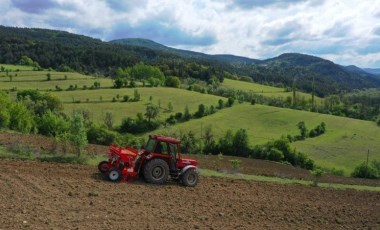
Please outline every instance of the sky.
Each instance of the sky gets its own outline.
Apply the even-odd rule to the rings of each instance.
[[[149,39],[167,46],[213,54],[230,54],[258,59],[265,59],[277,56],[283,53],[295,52],[318,56],[342,65],[356,65],[360,67],[380,68],[380,0],[128,0],[0,0],[0,24],[6,26],[56,29],[89,36],[106,41],[124,38],[142,38]]]

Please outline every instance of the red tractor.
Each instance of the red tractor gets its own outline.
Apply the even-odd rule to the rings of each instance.
[[[139,176],[144,178],[147,182],[155,184],[162,184],[166,182],[170,175],[171,178],[178,181],[184,185],[193,187],[197,185],[199,178],[199,174],[197,168],[197,160],[182,158],[180,151],[180,141],[174,138],[158,135],[150,135],[144,149],[139,151],[128,146],[126,148],[122,148],[112,145],[109,148],[109,157],[108,161],[103,161],[99,163],[98,168],[103,174],[106,174],[111,181],[127,180]]]

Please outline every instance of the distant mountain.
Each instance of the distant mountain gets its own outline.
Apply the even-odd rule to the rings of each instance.
[[[380,77],[380,68],[363,68],[364,71],[371,74],[376,75],[379,77]]]
[[[225,77],[248,77],[259,83],[291,88],[295,79],[297,89],[307,92],[314,91],[317,95],[322,96],[355,89],[371,88],[380,87],[380,79],[371,74],[366,74],[355,66],[344,67],[327,60],[317,57],[303,54],[293,53],[283,54],[277,57],[265,60],[259,60],[231,55],[212,55],[191,51],[172,48],[146,39],[123,39],[107,42],[89,37],[56,30],[8,27],[0,26],[0,63],[11,64],[18,64],[22,56],[27,56],[39,63],[41,67],[62,70],[70,69],[87,74],[102,74],[106,76],[116,76],[116,72],[119,67],[126,68],[142,62],[148,65],[158,66],[167,76],[177,76],[181,78],[195,78],[206,82],[215,77],[221,80]]]
[[[126,38],[124,39],[113,40],[109,42],[111,43],[121,44],[131,46],[143,47],[155,50],[167,52],[185,58],[205,59],[208,60],[234,63],[247,63],[251,64],[260,62],[260,60],[253,59],[245,57],[238,56],[232,55],[211,55],[199,52],[192,51],[173,48],[162,45],[151,40],[139,38]]]
[[[293,67],[305,68],[305,69],[318,74],[322,77],[326,78],[332,81],[337,84],[343,89],[367,88],[380,87],[380,81],[374,75],[367,73],[356,66],[352,66],[344,67],[327,60],[314,56],[296,53],[286,53],[277,57],[269,59],[263,61],[263,65],[270,67],[280,67],[284,68]]]

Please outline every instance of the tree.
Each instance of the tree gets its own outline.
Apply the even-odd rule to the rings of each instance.
[[[37,123],[38,128],[38,132],[43,135],[56,137],[68,131],[69,127],[69,123],[62,117],[56,114],[55,114],[49,110],[49,111],[43,114],[38,120],[38,125]]]
[[[104,119],[105,120],[103,120],[106,127],[110,130],[113,128],[114,117],[112,113],[112,112],[107,111],[105,114]]]
[[[313,186],[317,187],[320,179],[325,173],[322,169],[316,169],[311,172],[311,173],[314,177],[313,184]]]
[[[117,78],[114,82],[114,88],[121,88],[123,85],[124,84],[122,79],[121,78]]]
[[[239,156],[248,157],[249,155],[249,144],[247,131],[244,129],[239,129],[236,133],[233,139],[233,143],[232,144],[234,155]]]
[[[234,136],[232,131],[231,130],[227,130],[225,134],[222,138],[220,138],[218,142],[218,146],[219,152],[224,154],[227,155],[232,155],[233,153],[233,144]]]
[[[165,85],[169,87],[179,88],[180,84],[181,83],[179,78],[177,77],[168,77],[165,82]]]
[[[222,99],[219,99],[218,102],[218,109],[222,109],[224,107],[224,103]]]
[[[292,104],[294,108],[296,105],[296,80],[294,77],[292,85],[292,93],[293,97]]]
[[[35,126],[35,124],[32,113],[29,110],[22,102],[15,102],[11,107],[9,112],[11,115],[9,125],[10,129],[16,130],[25,133],[30,133],[33,129]]]
[[[86,131],[84,123],[84,119],[82,114],[80,113],[74,113],[70,123],[69,136],[69,140],[75,147],[77,156],[80,156],[84,151],[85,147],[88,143]]]
[[[300,132],[300,136],[303,141],[307,136],[308,132],[308,130],[307,129],[304,121],[302,121],[298,123],[297,126],[299,128]]]
[[[8,96],[4,93],[0,91],[0,128],[5,128],[9,126],[9,124],[11,116],[9,107],[11,106],[11,101]]]
[[[352,174],[353,177],[362,178],[374,179],[378,179],[380,176],[379,174],[380,172],[377,171],[376,168],[371,165],[369,165],[365,162],[363,162],[355,168],[353,173]]]
[[[51,74],[49,73],[46,74],[47,78],[47,81],[51,81]]]
[[[187,121],[191,119],[191,114],[190,114],[188,106],[186,104],[183,116],[183,118],[186,122]]]
[[[153,119],[154,119],[159,115],[160,109],[158,106],[152,104],[148,104],[150,105],[147,105],[145,115],[144,113],[145,117],[149,120],[147,121],[150,122],[152,118]]]
[[[227,106],[229,107],[233,107],[232,106],[234,103],[235,99],[233,97],[229,97],[227,102]]]
[[[169,112],[172,112],[173,110],[173,106],[171,102],[168,103],[168,108]]]
[[[134,91],[134,101],[140,101],[140,98],[141,96],[138,90],[136,88]]]
[[[205,116],[206,110],[206,108],[204,104],[200,104],[198,107],[198,110],[195,114],[196,117],[200,118],[204,116]]]
[[[216,143],[214,139],[214,136],[211,125],[205,127],[203,138],[204,144],[204,150],[203,152],[207,154],[208,153],[217,153],[216,150]]]

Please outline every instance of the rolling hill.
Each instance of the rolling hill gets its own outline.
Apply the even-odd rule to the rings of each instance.
[[[125,39],[109,42],[104,42],[97,39],[56,30],[24,28],[19,28],[0,26],[0,63],[15,64],[19,63],[22,56],[28,56],[38,63],[43,68],[52,68],[58,70],[72,70],[82,73],[102,74],[108,76],[116,76],[117,67],[130,67],[141,62],[146,64],[159,66],[163,70],[167,68],[181,78],[189,78],[189,68],[193,63],[214,70],[220,75],[224,73],[240,76],[248,76],[256,82],[291,87],[295,78],[297,88],[305,92],[314,92],[319,96],[323,96],[356,89],[380,87],[380,80],[370,74],[364,75],[349,71],[330,61],[304,54],[284,54],[277,57],[265,60],[258,60],[230,55],[210,55],[191,51],[174,49],[145,39]]]

